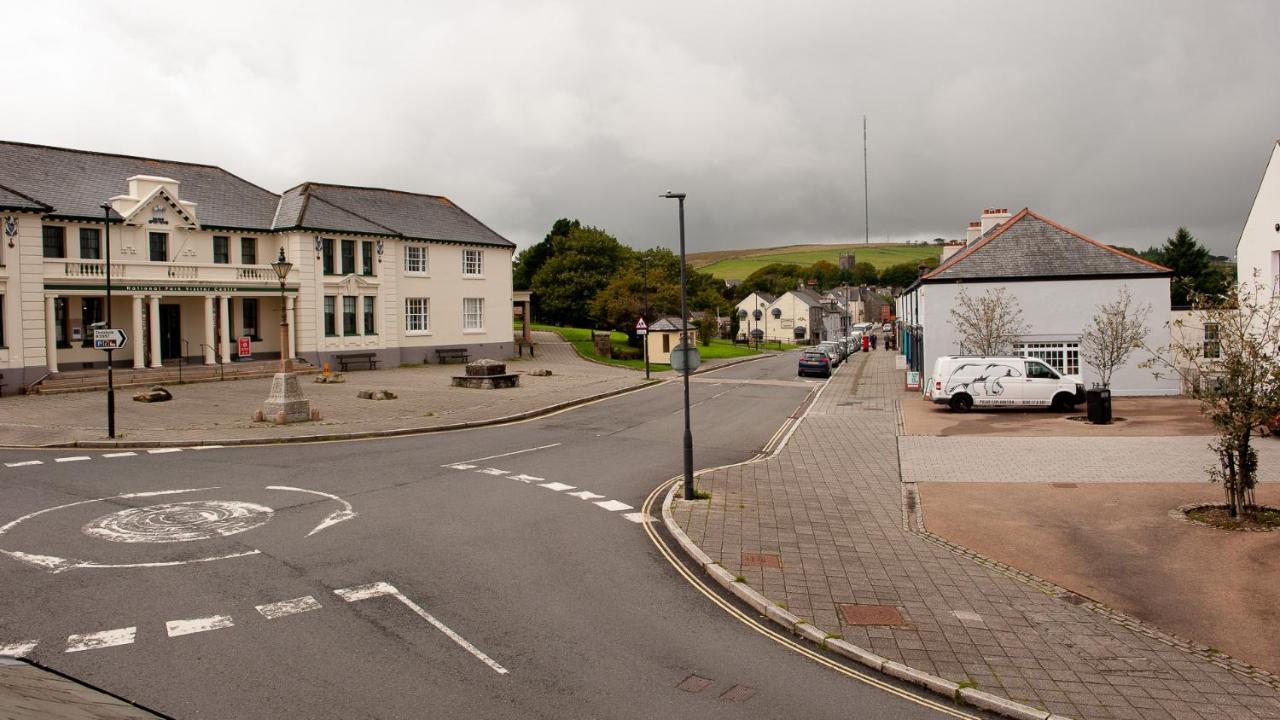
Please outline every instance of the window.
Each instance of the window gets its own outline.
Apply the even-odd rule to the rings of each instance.
[[[324,331],[326,336],[331,337],[336,335],[336,325],[335,310],[336,300],[335,296],[325,296],[323,305],[324,309]]]
[[[374,244],[370,241],[361,241],[361,258],[362,274],[366,276],[370,276],[374,275]]]
[[[376,335],[374,320],[375,320],[374,311],[374,307],[376,300],[376,296],[364,296],[362,300],[363,320],[363,334],[368,335]]]
[[[241,264],[248,265],[253,265],[257,264],[257,239],[252,237],[241,237]]]
[[[463,276],[481,276],[483,273],[483,251],[477,250],[463,250]]]
[[[102,255],[102,251],[100,237],[100,230],[93,228],[81,228],[79,231],[80,247],[80,259],[95,260],[101,259]]]
[[[429,316],[430,312],[430,298],[405,298],[405,331],[410,334],[430,332]]]
[[[355,273],[355,240],[341,240],[341,273],[345,275]]]
[[[216,264],[229,264],[229,238],[225,236],[213,236],[213,262]]]
[[[151,232],[149,235],[149,256],[151,261],[156,262],[167,262],[169,258],[168,251],[168,234],[160,232]]]
[[[405,247],[405,270],[407,274],[428,274],[428,249],[424,246],[416,246],[410,245]]]
[[[48,258],[66,258],[65,243],[65,228],[58,226],[43,226],[42,230],[43,240],[43,257]]]
[[[354,296],[343,296],[343,335],[357,335],[357,315],[356,302],[357,298]]]
[[[1078,375],[1080,371],[1079,342],[1034,342],[1032,343],[1019,343],[1014,345],[1014,354],[1022,357],[1037,358],[1061,374],[1068,375]]]
[[[241,301],[242,311],[242,333],[248,336],[255,341],[260,341],[259,330],[259,301],[255,298],[246,298]]]
[[[463,330],[482,330],[484,326],[484,298],[463,298]]]
[[[322,241],[322,260],[323,274],[328,275],[333,275],[335,271],[333,239],[325,237]]]
[[[1215,359],[1219,358],[1221,353],[1220,330],[1218,323],[1206,323],[1204,328],[1203,355],[1204,359]]]
[[[1025,364],[1026,377],[1033,379],[1049,379],[1054,380],[1058,379],[1058,375],[1044,363],[1036,361],[1026,361]]]
[[[63,348],[69,347],[67,326],[68,322],[67,302],[67,298],[63,297],[59,297],[54,300],[55,316],[55,343],[56,347]]]
[[[4,320],[5,316],[4,309],[4,302],[5,296],[0,293],[0,348],[6,347],[5,336],[4,331],[5,327]]]
[[[93,347],[93,334],[92,325],[105,320],[104,309],[104,298],[94,297],[82,297],[81,302],[81,309],[82,343],[83,347]]]

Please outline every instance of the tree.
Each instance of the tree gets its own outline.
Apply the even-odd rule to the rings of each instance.
[[[905,262],[890,266],[881,272],[879,276],[879,283],[884,286],[900,288],[909,286],[920,276],[919,263]]]
[[[743,298],[753,292],[763,292],[775,295],[780,295],[797,287],[797,281],[805,279],[806,273],[805,269],[798,264],[782,263],[771,263],[760,268],[750,274],[737,289],[739,296]]]
[[[513,266],[513,288],[522,290],[531,288],[533,277],[537,272],[554,254],[554,238],[567,238],[572,230],[581,228],[581,221],[562,218],[555,221],[551,230],[542,241],[523,250],[516,256]]]
[[[587,226],[577,226],[570,229],[567,236],[550,238],[552,243],[551,256],[533,275],[530,286],[538,300],[540,316],[544,321],[554,324],[577,327],[594,326],[592,304],[596,297],[634,259],[635,251],[619,242],[616,238],[601,229]]]
[[[1187,306],[1192,294],[1219,296],[1227,290],[1227,279],[1219,266],[1215,264],[1208,250],[1183,227],[1179,227],[1173,237],[1169,238],[1161,249],[1158,262],[1173,270],[1173,280],[1171,284],[1171,304],[1175,306]]]
[[[1198,332],[1172,332],[1170,345],[1152,349],[1153,357],[1145,363],[1159,377],[1167,371],[1178,375],[1200,401],[1202,411],[1213,423],[1219,434],[1210,447],[1218,455],[1219,465],[1209,471],[1211,482],[1222,482],[1229,512],[1234,518],[1256,514],[1257,454],[1251,443],[1254,434],[1263,432],[1280,412],[1280,348],[1276,347],[1280,336],[1280,304],[1271,301],[1269,288],[1255,280],[1230,289],[1224,297],[1192,293],[1193,316],[1204,325]],[[1185,322],[1179,319],[1172,326],[1184,331]]]
[[[975,298],[962,288],[956,296],[949,321],[959,336],[962,352],[988,356],[1010,354],[1014,344],[1030,330],[1022,317],[1022,312],[1017,299],[1008,294],[1005,288],[998,287]]]
[[[1099,373],[1102,386],[1108,387],[1115,369],[1125,364],[1135,349],[1142,346],[1149,332],[1147,321],[1151,308],[1149,304],[1134,305],[1132,296],[1127,286],[1122,286],[1115,301],[1097,306],[1097,311],[1083,331],[1080,341],[1080,359]]]
[[[877,284],[880,280],[879,274],[875,266],[868,262],[859,262],[854,265],[849,277],[848,282],[852,285],[861,285],[872,286]]]

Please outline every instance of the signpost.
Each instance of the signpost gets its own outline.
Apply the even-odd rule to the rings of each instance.
[[[238,337],[238,357],[242,359],[247,359],[251,358],[251,338],[247,336]]]
[[[635,334],[640,337],[643,348],[643,353],[645,366],[646,380],[650,380],[650,368],[647,335],[648,333],[646,320],[642,317],[638,319],[635,328]]]
[[[686,375],[695,371],[700,365],[701,361],[700,354],[696,346],[691,344],[688,348],[684,343],[680,343],[671,351],[671,363],[672,369]]]
[[[123,329],[113,328],[94,328],[93,335],[94,348],[99,350],[112,351],[122,349],[127,345],[127,334]]]

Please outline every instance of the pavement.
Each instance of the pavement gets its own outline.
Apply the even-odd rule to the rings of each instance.
[[[914,479],[920,477],[909,452],[899,461],[901,377],[890,354],[860,352],[836,374],[795,428],[786,444],[771,457],[706,472],[697,481],[710,500],[672,503],[671,515],[681,531],[731,578],[756,591],[821,637],[836,638],[890,662],[936,678],[1018,703],[1007,712],[1017,717],[1045,717],[1052,714],[1086,720],[1141,718],[1280,718],[1280,683],[1271,675],[1205,646],[1175,636],[1038,577],[988,558],[927,530]],[[996,458],[978,453],[967,463],[1000,475],[999,462],[1017,457],[1014,451]],[[1134,456],[1134,445],[1126,462],[1146,462],[1148,454]],[[1057,462],[1075,464],[1079,454],[1068,454]],[[1162,445],[1148,453],[1156,456],[1169,450]]]
[[[159,716],[120,699],[66,677],[21,660],[0,657],[0,715],[7,720],[49,720],[53,718],[60,720],[158,720]]]
[[[117,443],[107,441],[104,392],[90,392],[0,398],[0,446],[17,447],[174,445],[279,442],[423,431],[464,424],[483,423],[547,410],[644,385],[643,373],[628,368],[587,361],[578,356],[571,345],[552,332],[535,333],[538,357],[508,361],[508,370],[521,375],[518,389],[482,390],[451,387],[451,376],[463,373],[463,365],[426,365],[343,373],[344,383],[316,384],[311,376],[301,377],[303,393],[321,414],[321,420],[280,426],[251,420],[269,393],[271,378],[168,386],[175,399],[162,403],[131,402],[134,391],[117,391]],[[357,398],[359,390],[385,390],[394,392],[398,399],[377,401]],[[534,369],[550,370],[551,376],[531,376]],[[732,361],[707,362],[709,370]],[[674,378],[674,373],[659,374],[658,379]]]
[[[499,426],[375,440],[217,448],[156,448],[150,451],[0,449],[0,654],[18,654],[172,718],[679,718],[888,718],[909,720],[976,716],[944,700],[801,653],[734,616],[691,584],[666,554],[655,550],[646,500],[681,467],[682,387],[667,382],[544,417]],[[691,385],[695,461],[699,466],[735,463],[756,456],[816,386],[794,378],[794,357],[779,355],[701,375]]]

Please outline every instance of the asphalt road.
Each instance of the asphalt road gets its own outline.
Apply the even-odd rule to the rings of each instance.
[[[680,384],[669,383],[548,417],[502,427],[383,440],[109,456],[108,451],[0,451],[0,559],[0,646],[36,641],[33,659],[175,718],[739,718],[927,718],[944,714],[824,668],[734,620],[680,577],[632,516],[657,484],[681,471]],[[747,460],[761,448],[814,387],[794,378],[794,354],[700,375],[692,385],[696,467]],[[676,687],[692,674],[712,681],[698,693]]]

